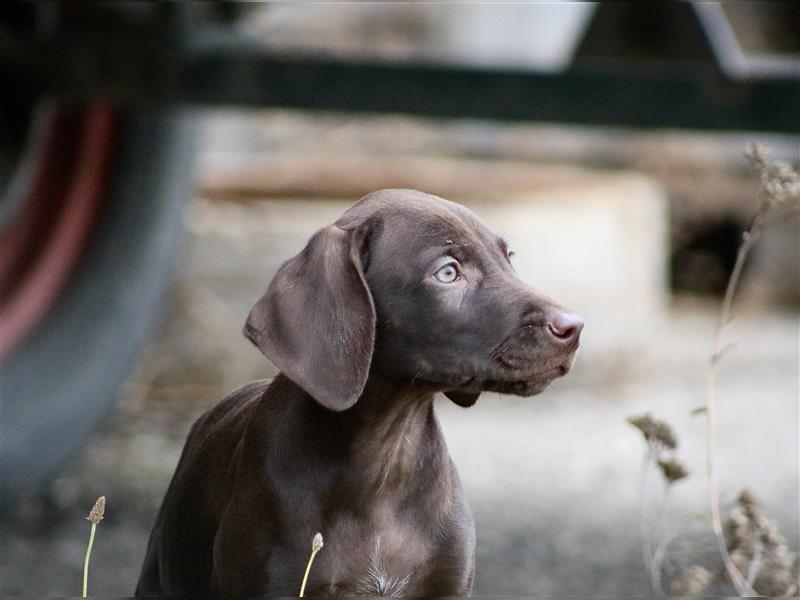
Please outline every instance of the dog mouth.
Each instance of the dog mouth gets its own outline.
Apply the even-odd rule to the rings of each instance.
[[[485,379],[478,377],[471,377],[455,388],[459,391],[467,393],[493,392],[521,396],[533,396],[545,390],[554,380],[567,374],[572,364],[564,363],[529,374],[516,377]]]
[[[565,375],[569,370],[569,365],[560,365],[527,377],[517,380],[513,379],[509,380],[488,380],[483,383],[482,390],[506,394],[510,394],[520,396],[531,396],[540,393],[545,389],[556,379]]]

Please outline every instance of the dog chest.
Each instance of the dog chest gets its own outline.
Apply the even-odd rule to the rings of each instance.
[[[402,515],[387,507],[379,506],[368,519],[359,519],[352,515],[341,515],[329,523],[325,546],[313,566],[308,588],[322,594],[339,594],[369,596],[409,596],[421,591],[420,585],[428,576],[431,559],[435,553],[435,540],[433,534],[411,515]]]

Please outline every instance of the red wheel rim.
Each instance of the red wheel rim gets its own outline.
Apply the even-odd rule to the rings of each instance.
[[[45,117],[48,121],[42,145],[41,158],[35,170],[29,191],[16,217],[0,236],[0,357],[4,358],[32,333],[60,296],[80,262],[98,220],[110,179],[119,127],[119,112],[108,104],[96,103],[82,110],[55,108]]]

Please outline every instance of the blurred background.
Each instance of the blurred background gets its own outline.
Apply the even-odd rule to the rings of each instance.
[[[510,242],[519,276],[585,317],[582,350],[573,373],[533,399],[486,395],[466,411],[441,398],[437,410],[477,522],[476,595],[647,595],[652,592],[640,545],[640,489],[645,489],[646,529],[656,541],[669,531],[681,531],[666,551],[664,589],[699,564],[716,576],[718,564],[706,520],[705,417],[692,411],[703,404],[706,369],[721,298],[741,237],[762,199],[758,174],[744,157],[746,143],[762,142],[776,159],[800,163],[800,13],[794,3],[314,4],[4,2],[0,11],[0,331],[2,413],[0,595],[78,595],[88,525],[84,519],[99,494],[109,503],[95,543],[89,589],[91,595],[132,595],[151,526],[192,421],[240,383],[273,375],[275,369],[240,335],[245,316],[281,262],[300,250],[314,230],[331,222],[361,195],[382,187],[413,187],[466,204]],[[719,364],[718,471],[725,514],[743,488],[751,488],[782,533],[789,553],[800,547],[800,318],[800,220],[795,206],[775,209],[747,265],[725,341],[736,343]],[[670,423],[679,442],[676,454],[690,475],[668,487],[654,468],[641,487],[645,441],[625,419],[647,412]]]

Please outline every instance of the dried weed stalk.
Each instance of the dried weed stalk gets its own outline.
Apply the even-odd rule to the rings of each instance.
[[[672,485],[688,476],[688,471],[675,455],[678,445],[677,437],[668,423],[655,419],[649,413],[628,418],[628,422],[641,432],[647,445],[639,482],[638,496],[639,510],[639,526],[643,560],[650,577],[651,586],[655,594],[664,595],[662,580],[663,565],[667,550],[678,531],[667,528],[666,515],[669,502],[669,492]],[[661,471],[665,484],[662,501],[654,516],[648,509],[645,500],[648,472],[653,465]],[[660,533],[659,544],[653,550],[650,532],[656,528]]]
[[[716,367],[723,355],[722,338],[725,328],[731,320],[732,305],[746,259],[762,233],[768,214],[774,209],[782,205],[800,200],[800,177],[787,162],[768,160],[766,148],[752,143],[747,150],[747,156],[760,175],[763,197],[758,210],[743,235],[734,266],[730,275],[723,299],[719,318],[714,335],[707,369],[705,414],[707,418],[707,465],[709,498],[712,526],[718,549],[728,576],[740,596],[754,596],[756,592],[732,559],[727,548],[720,515],[719,493],[716,472]]]
[[[299,597],[303,598],[308,578],[315,556],[324,546],[324,541],[321,533],[317,532],[312,539],[312,548],[311,553],[300,588]]]
[[[723,525],[727,548],[733,563],[742,573],[746,573],[746,584],[763,596],[793,596],[797,591],[796,585],[797,581],[791,572],[797,555],[790,551],[785,538],[779,532],[775,521],[766,517],[755,495],[749,490],[745,489],[741,493],[736,504],[731,511]]]
[[[90,535],[85,555],[83,573],[83,580],[82,597],[87,597],[89,563],[94,541],[97,526],[104,517],[106,501],[105,496],[101,496],[97,500],[91,510],[87,518],[91,525]]]
[[[735,262],[725,290],[707,368],[705,406],[695,410],[692,414],[707,414],[707,455],[708,491],[712,529],[725,574],[740,596],[755,596],[759,594],[793,596],[800,590],[799,576],[792,573],[796,555],[790,551],[775,523],[764,515],[754,495],[745,489],[723,525],[720,514],[719,494],[716,473],[716,368],[728,347],[722,347],[723,332],[732,318],[732,306],[745,263],[754,245],[760,237],[770,212],[779,207],[800,204],[800,176],[787,162],[769,161],[766,149],[754,143],[748,147],[746,155],[759,173],[763,195],[759,208],[742,237]],[[647,513],[644,506],[645,479],[648,467],[654,464],[659,467],[666,483],[664,505],[671,485],[689,475],[686,469],[675,457],[664,453],[677,449],[677,440],[669,425],[647,414],[627,419],[644,435],[647,448],[639,489],[640,530],[645,564],[649,572],[654,593],[664,594],[661,582],[664,559],[669,545],[677,534],[677,530],[667,531],[655,551],[651,550]],[[711,573],[700,565],[691,565],[670,582],[670,593],[684,595],[702,594],[711,581]]]

